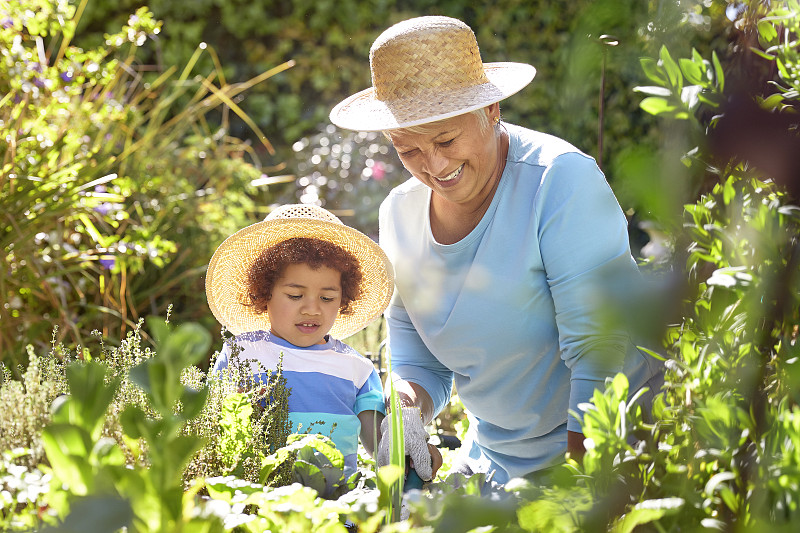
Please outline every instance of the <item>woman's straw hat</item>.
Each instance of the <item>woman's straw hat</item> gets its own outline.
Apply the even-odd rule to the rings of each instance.
[[[373,87],[355,94],[339,103],[330,114],[331,122],[342,128],[363,131],[379,131],[413,126],[459,115],[499,101],[517,92],[531,82],[537,70],[529,64],[506,62],[483,64],[475,36],[469,26],[456,19],[439,16],[427,16],[405,20],[387,29],[373,43],[370,53],[370,63]]]
[[[206,277],[206,291],[209,308],[220,323],[235,334],[251,331],[268,330],[270,325],[267,313],[256,313],[251,306],[246,305],[248,292],[247,287],[248,271],[255,260],[266,248],[288,239],[302,237],[322,239],[337,245],[354,255],[358,260],[362,273],[362,296],[350,304],[351,314],[338,316],[330,332],[334,338],[343,339],[359,331],[383,312],[388,305],[394,287],[394,277],[391,264],[382,249],[371,239],[357,230],[343,224],[335,215],[316,205],[296,204],[278,207],[262,221],[241,229],[226,239],[215,252],[209,264]]]

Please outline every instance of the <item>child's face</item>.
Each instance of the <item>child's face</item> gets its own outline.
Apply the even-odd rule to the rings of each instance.
[[[341,274],[336,270],[323,266],[315,270],[305,264],[291,264],[285,268],[282,276],[276,280],[267,308],[272,333],[296,346],[303,347],[325,343],[325,337],[332,327],[338,315],[342,297]]]

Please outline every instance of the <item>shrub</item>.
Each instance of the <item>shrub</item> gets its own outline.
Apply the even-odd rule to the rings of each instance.
[[[107,35],[103,45],[85,50],[72,45],[79,14],[71,3],[61,0],[11,0],[0,5],[0,95],[0,136],[0,211],[3,221],[0,231],[4,266],[0,271],[0,357],[10,360],[9,368],[16,373],[16,363],[24,362],[26,344],[46,348],[54,324],[58,326],[58,340],[86,347],[97,339],[89,333],[97,329],[109,343],[119,343],[144,314],[164,313],[168,305],[175,304],[177,318],[192,316],[210,323],[202,295],[202,273],[215,246],[228,234],[260,216],[254,202],[268,203],[271,191],[250,185],[266,171],[251,145],[230,135],[230,110],[257,129],[233,102],[241,92],[291,65],[285,64],[241,84],[228,84],[219,68],[200,76],[194,68],[199,58],[214,51],[200,46],[181,69],[172,65],[151,78],[144,76],[139,58],[147,41],[162,29],[147,8],[140,9],[119,32]],[[272,145],[261,135],[265,150]]]

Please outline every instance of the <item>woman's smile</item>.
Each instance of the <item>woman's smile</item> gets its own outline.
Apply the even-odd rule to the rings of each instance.
[[[458,168],[448,175],[444,177],[440,178],[439,177],[435,178],[435,179],[441,183],[446,183],[452,181],[460,174],[464,167],[463,163],[462,165],[458,167]]]

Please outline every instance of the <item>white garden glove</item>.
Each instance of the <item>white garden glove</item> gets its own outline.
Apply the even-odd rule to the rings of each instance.
[[[425,481],[429,481],[433,478],[432,469],[432,460],[427,444],[429,436],[423,425],[420,409],[415,407],[403,407],[402,411],[403,417],[403,429],[405,445],[405,454],[410,457],[416,471],[420,478]],[[386,415],[381,424],[382,435],[378,450],[378,466],[381,467],[389,464],[392,444],[391,415]]]

